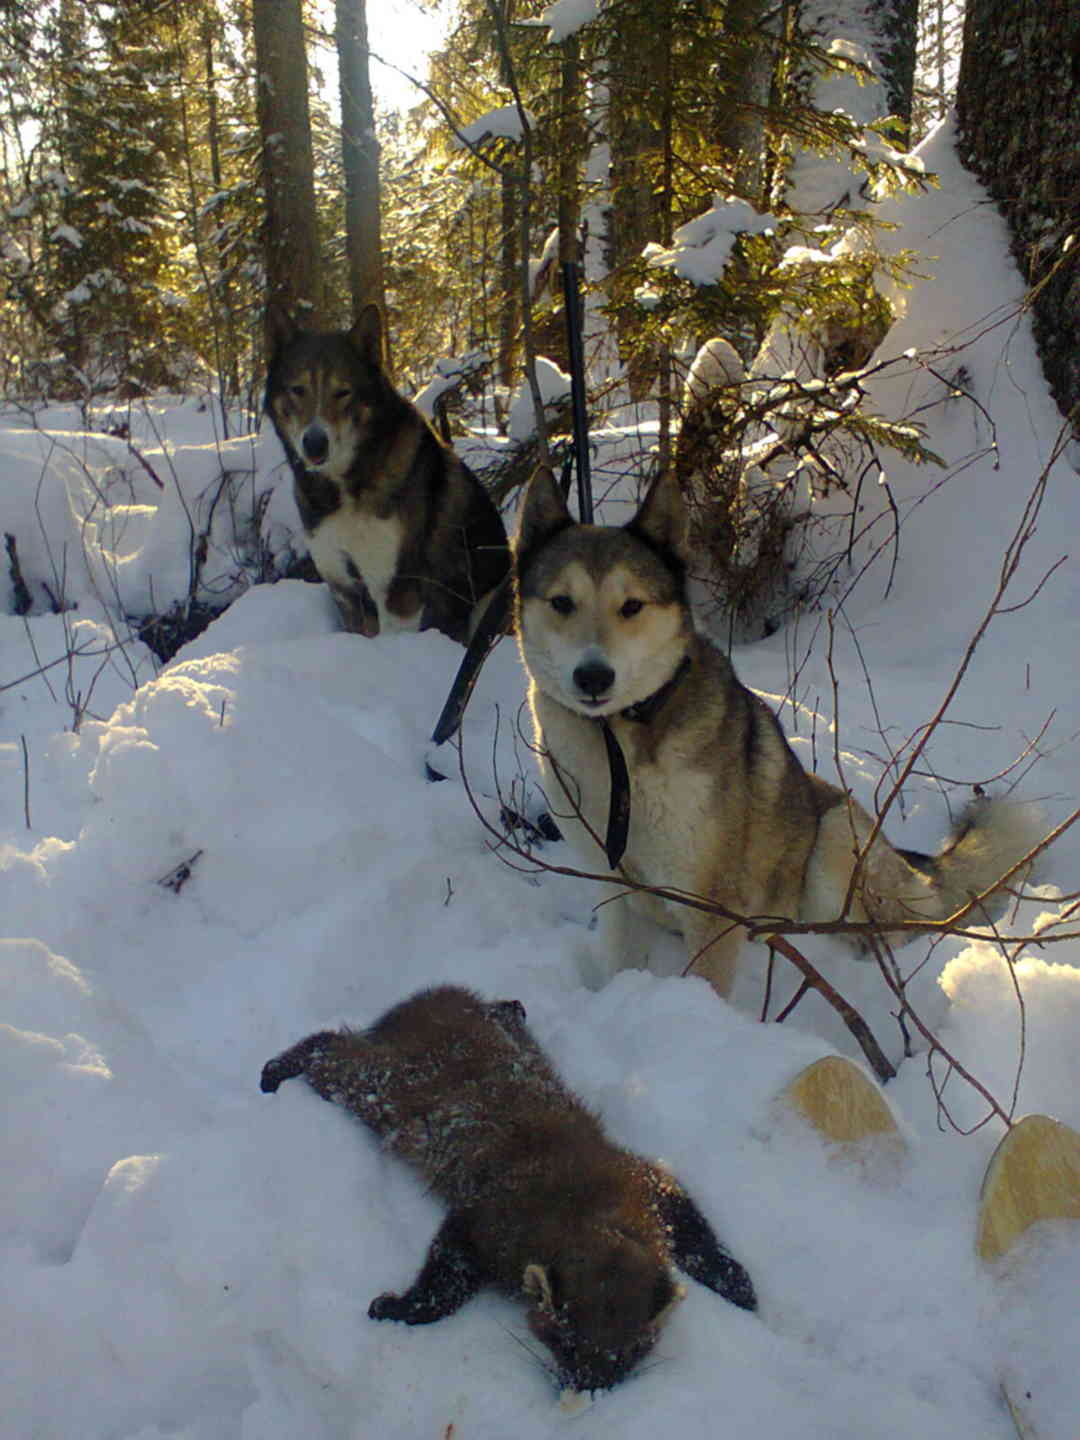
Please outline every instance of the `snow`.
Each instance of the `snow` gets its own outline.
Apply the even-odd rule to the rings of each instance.
[[[769,233],[778,225],[775,217],[768,213],[760,214],[747,202],[735,197],[724,197],[717,195],[711,208],[676,230],[672,245],[666,249],[656,244],[648,245],[643,253],[650,267],[669,270],[679,277],[698,285],[714,284],[720,279],[739,235]]]
[[[972,1249],[979,1180],[1003,1126],[995,1120],[963,1138],[939,1119],[924,1049],[906,1061],[878,973],[818,936],[806,952],[864,1015],[900,1069],[886,1092],[909,1146],[898,1168],[853,1166],[802,1129],[776,1098],[798,1069],[828,1051],[859,1052],[824,1001],[805,1000],[783,1025],[759,1023],[765,954],[749,950],[731,1006],[697,980],[627,971],[596,991],[580,980],[598,885],[504,864],[469,801],[453,749],[432,757],[427,739],[462,652],[436,633],[367,640],[340,633],[324,588],[293,581],[251,587],[247,520],[272,486],[262,534],[281,550],[299,541],[284,469],[272,435],[221,440],[209,409],[176,400],[129,414],[132,442],[82,431],[73,409],[1,418],[6,532],[14,535],[35,607],[26,619],[0,613],[0,1097],[5,1183],[0,1194],[3,1435],[54,1440],[328,1440],[418,1436],[531,1440],[572,1427],[587,1440],[756,1434],[770,1440],[1007,1440],[1014,1433],[997,1388],[1006,1372],[1062,1424],[1079,1414],[1076,1234],[1049,1226],[1024,1280],[982,1270]],[[519,1304],[488,1292],[439,1325],[414,1329],[367,1320],[368,1300],[411,1280],[438,1222],[438,1205],[347,1116],[296,1082],[260,1095],[260,1066],[313,1029],[368,1021],[407,992],[440,980],[523,1001],[539,1041],[620,1143],[669,1162],[754,1279],[762,1309],[747,1316],[693,1283],[642,1373],[571,1417],[530,1350]],[[830,774],[836,757],[861,801],[871,804],[887,755],[934,713],[997,583],[1002,553],[1058,434],[1000,220],[956,162],[946,127],[921,152],[942,189],[891,203],[892,243],[925,255],[885,349],[898,363],[873,381],[876,407],[898,417],[918,409],[947,475],[889,461],[889,486],[905,520],[890,594],[879,562],[851,591],[834,631],[835,715],[822,614],[734,655],[743,678],[775,698],[800,754]],[[1067,831],[1005,933],[1044,935],[1010,971],[990,938],[903,950],[917,1011],[997,1099],[1009,1104],[1026,1027],[1018,1110],[1046,1111],[1080,1127],[1080,946],[1064,939],[1080,841]],[[1067,558],[1028,605],[998,618],[887,829],[901,845],[932,849],[967,781],[996,774],[1033,741],[1017,790],[1060,821],[1076,797],[1078,565]],[[532,757],[518,734],[524,679],[511,644],[489,658],[465,720],[464,768],[481,813],[497,824],[500,790],[530,811],[538,805]],[[209,532],[207,572],[232,607],[163,669],[117,617],[186,596],[193,533]],[[1079,529],[1074,475],[1056,467],[1013,593],[1028,596]],[[975,1125],[987,1107],[938,1057],[933,1072],[957,1124]],[[939,375],[962,364],[977,408],[904,353],[935,347]],[[772,1014],[793,995],[795,979],[779,969]],[[51,615],[44,583],[79,608]],[[158,883],[186,862],[191,874],[177,891]],[[547,843],[538,858],[565,865],[564,846]],[[449,778],[426,779],[426,758]]]
[[[728,385],[739,385],[745,378],[745,369],[741,358],[730,343],[722,337],[712,337],[699,348],[686,378],[685,395],[687,404],[691,399],[704,400],[713,389]]]
[[[908,158],[893,150],[869,126],[889,113],[884,84],[874,56],[888,46],[887,17],[881,7],[862,0],[809,0],[800,13],[804,33],[815,37],[828,60],[804,60],[810,72],[809,99],[820,112],[845,118],[862,128],[862,138],[851,143],[851,151],[863,154],[866,159],[905,169]],[[851,203],[866,179],[855,166],[833,154],[822,154],[807,148],[796,148],[787,176],[786,197],[795,210],[808,214],[829,214],[837,204]]]
[[[490,354],[482,349],[457,357],[443,357],[434,362],[432,379],[413,397],[413,402],[429,420],[434,415],[436,404],[443,395],[468,381],[471,376],[479,374],[492,363]]]
[[[66,225],[57,225],[52,232],[52,239],[63,241],[75,249],[81,249],[84,242],[81,233],[73,227]]]
[[[478,147],[495,138],[504,138],[516,141],[522,139],[522,113],[515,104],[511,104],[490,110],[474,121],[460,128],[456,133],[454,143],[460,146]],[[536,120],[527,109],[524,113],[525,122],[531,129]]]
[[[544,357],[537,357],[535,367],[536,377],[545,412],[567,400],[571,393],[571,378],[553,362]],[[511,400],[508,415],[507,430],[512,441],[526,441],[534,432],[536,427],[535,409],[531,387],[525,379],[519,386]]]
[[[600,0],[556,0],[553,4],[542,10],[540,20],[549,27],[548,39],[552,43],[559,43],[573,35],[584,26],[597,18],[600,7]]]

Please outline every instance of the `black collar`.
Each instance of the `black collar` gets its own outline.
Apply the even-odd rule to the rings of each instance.
[[[650,695],[619,712],[622,718],[639,723],[647,724],[653,719],[673,692],[686,676],[692,664],[690,656],[686,654],[669,680]]]

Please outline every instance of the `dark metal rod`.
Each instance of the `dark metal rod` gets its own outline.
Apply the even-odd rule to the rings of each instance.
[[[580,291],[578,266],[573,261],[565,261],[562,266],[565,310],[571,375],[574,441],[577,468],[579,511],[580,523],[593,523],[593,509],[590,470],[587,406],[584,371],[584,358],[582,332],[582,300]]]

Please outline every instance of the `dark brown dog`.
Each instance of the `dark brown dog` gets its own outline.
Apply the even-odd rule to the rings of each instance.
[[[381,317],[376,306],[368,306],[350,331],[303,331],[284,313],[271,311],[272,353],[264,404],[292,468],[296,501],[314,565],[331,589],[347,629],[370,636],[386,631],[434,628],[466,644],[486,599],[508,570],[509,554],[504,527],[495,505],[469,468],[439,439],[418,409],[395,390],[382,365]]]

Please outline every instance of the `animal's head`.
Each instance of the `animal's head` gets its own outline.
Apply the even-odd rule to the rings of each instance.
[[[289,455],[306,469],[339,480],[352,462],[357,447],[369,434],[372,422],[390,386],[382,367],[382,333],[380,312],[376,306],[368,305],[350,330],[325,332],[301,329],[287,313],[274,306],[268,314],[271,355],[265,398],[266,409]]]
[[[650,696],[671,678],[686,652],[691,630],[685,591],[686,512],[682,496],[675,478],[661,476],[651,487],[635,517],[624,528],[575,524],[550,469],[538,469],[524,498],[515,545],[517,629],[523,661],[539,688],[575,712],[596,716],[614,713]]]
[[[628,1236],[610,1232],[587,1236],[584,1243],[563,1253],[550,1265],[530,1264],[524,1274],[524,1288],[533,1303],[529,1313],[529,1328],[553,1355],[558,1382],[565,1388],[580,1392],[610,1388],[624,1379],[655,1344],[663,1322],[673,1305],[683,1298],[684,1291],[656,1255]]]

